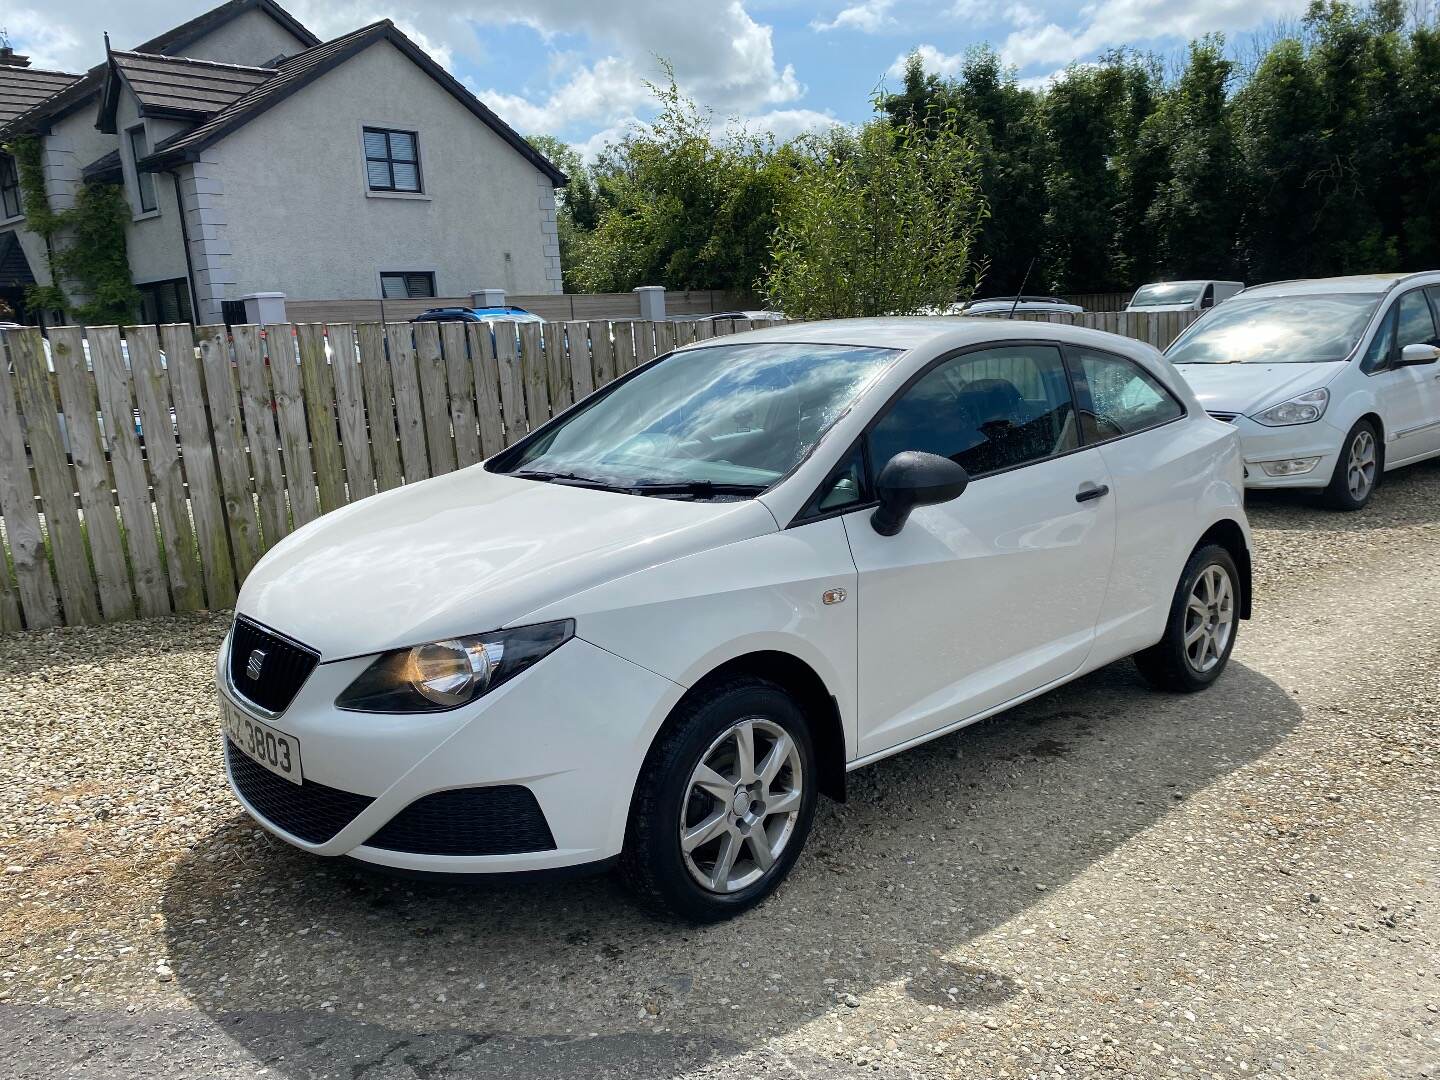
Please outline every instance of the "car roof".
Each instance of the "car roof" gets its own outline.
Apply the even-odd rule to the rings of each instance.
[[[1248,297],[1349,293],[1364,294],[1382,294],[1404,282],[1414,280],[1420,283],[1431,283],[1440,280],[1440,271],[1423,271],[1425,272],[1357,275],[1321,278],[1285,280],[1258,285],[1245,289],[1241,295]]]
[[[1179,280],[1172,280],[1148,282],[1140,288],[1159,286],[1194,285],[1221,284],[1241,284],[1241,282],[1227,279],[1181,279]]]
[[[999,302],[1013,302],[1017,300],[1024,302],[1032,302],[1056,304],[1064,304],[1069,302],[1060,297],[1024,294],[1019,296],[1012,295],[977,298],[971,301],[972,304]]]
[[[932,345],[944,348],[962,348],[972,344],[1010,340],[1056,340],[1093,345],[1115,351],[1140,343],[1088,328],[1050,322],[954,316],[897,316],[799,323],[792,322],[721,338],[703,340],[685,348],[696,348],[733,343],[770,342],[846,345],[911,350]]]

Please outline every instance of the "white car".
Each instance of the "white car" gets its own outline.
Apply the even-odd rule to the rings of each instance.
[[[1248,488],[1308,488],[1322,491],[1329,506],[1356,511],[1368,503],[1383,472],[1440,454],[1440,271],[1406,275],[1377,275],[1282,282],[1247,289],[1193,323],[1165,353],[1213,416],[1232,423],[1242,438]]]
[[[415,872],[495,873],[618,866],[643,899],[696,920],[729,917],[773,891],[800,855],[819,793],[843,799],[847,772],[971,723],[1131,654],[1157,687],[1198,691],[1221,674],[1250,605],[1250,545],[1234,429],[1209,418],[1155,349],[1138,342],[1071,326],[950,319],[877,319],[788,325],[691,345],[623,376],[485,463],[356,502],[310,523],[271,550],[246,580],[217,668],[228,778],[246,809],[277,836],[305,850]]]
[[[1241,292],[1245,287],[1242,281],[1191,280],[1187,281],[1157,282],[1145,285],[1136,290],[1125,310],[1129,312],[1148,313],[1205,311]]]

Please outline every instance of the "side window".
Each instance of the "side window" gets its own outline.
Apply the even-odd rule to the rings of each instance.
[[[139,163],[148,153],[145,128],[141,125],[129,129],[127,133],[135,175],[140,213],[149,213],[158,209],[156,195],[154,174],[140,170]]]
[[[1087,443],[1102,442],[1160,425],[1183,415],[1183,407],[1159,382],[1139,365],[1122,356],[1076,349],[1081,377],[1088,389],[1089,409],[1081,414],[1081,425]]]
[[[1200,305],[1203,310],[1214,306],[1215,300],[1215,288],[1213,283],[1207,285],[1203,294]]]
[[[385,299],[436,297],[435,276],[433,272],[382,271],[380,276],[382,295]]]
[[[836,474],[823,485],[802,516],[807,517],[825,514],[864,502],[868,499],[863,452],[858,445]]]
[[[878,472],[895,454],[908,450],[920,450],[951,458],[976,476],[1034,462],[1078,447],[1071,393],[1059,350],[1052,346],[1012,345],[963,354],[938,365],[908,389],[870,433],[872,467]]]
[[[1438,344],[1434,319],[1429,303],[1422,290],[1415,289],[1402,296],[1397,304],[1398,320],[1398,348],[1413,344]]]
[[[1361,362],[1361,370],[1368,374],[1383,370],[1390,362],[1394,352],[1396,329],[1396,309],[1392,307],[1384,316],[1382,324],[1377,330]]]
[[[413,132],[365,127],[363,137],[367,182],[369,189],[373,191],[419,193],[423,191],[418,153],[418,136]]]

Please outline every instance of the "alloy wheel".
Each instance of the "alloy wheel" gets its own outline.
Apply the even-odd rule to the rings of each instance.
[[[1187,602],[1185,631],[1183,642],[1187,659],[1193,670],[1202,674],[1212,670],[1221,660],[1230,642],[1234,626],[1234,589],[1229,575],[1222,566],[1211,564],[1202,571],[1193,586]]]
[[[1347,467],[1347,487],[1353,500],[1362,501],[1367,497],[1374,483],[1377,461],[1375,439],[1369,430],[1362,429],[1356,433],[1350,445]]]
[[[720,734],[705,752],[689,778],[679,820],[680,847],[688,871],[703,888],[714,893],[733,893],[754,884],[768,873],[792,839],[801,807],[804,778],[800,748],[779,724],[759,717],[741,720]]]

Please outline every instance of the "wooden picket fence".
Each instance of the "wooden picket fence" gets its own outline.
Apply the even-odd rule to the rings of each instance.
[[[1038,321],[1081,326],[1144,341],[1162,350],[1168,347],[1188,325],[1196,320],[1201,313],[1187,312],[1132,313],[1120,311],[1088,311],[1078,315],[1063,313],[1017,313],[1013,318],[1029,321]],[[1007,318],[1003,312],[978,317]]]
[[[487,324],[439,323],[113,326],[52,328],[46,341],[33,329],[0,331],[0,632],[227,608],[260,556],[289,533],[322,514],[382,491],[480,462],[617,376],[681,345],[753,328],[737,322],[551,322],[492,332]],[[1097,326],[1166,345],[1183,324],[1166,316],[1095,315],[1037,317]]]

